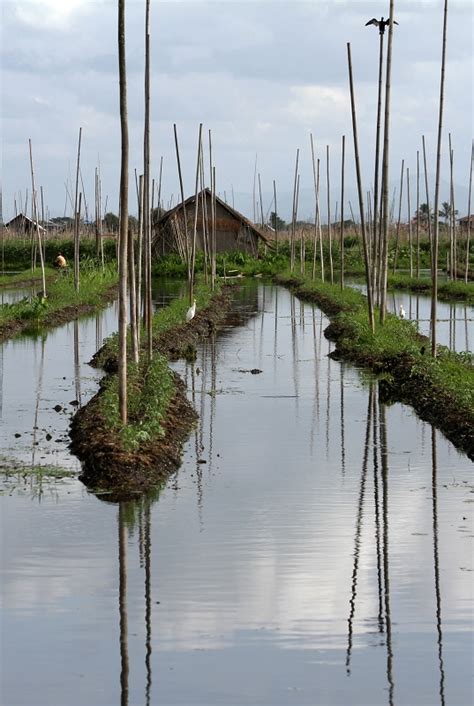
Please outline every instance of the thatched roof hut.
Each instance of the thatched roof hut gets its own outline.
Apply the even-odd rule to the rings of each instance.
[[[248,219],[216,196],[215,205],[216,252],[245,251],[257,256],[259,242],[270,244],[265,235]],[[155,255],[162,255],[172,252],[177,252],[184,257],[187,230],[189,243],[193,236],[196,207],[196,197],[193,195],[164,214],[154,226],[153,239],[153,251]],[[207,187],[199,193],[197,199],[198,208],[197,217],[196,248],[200,250],[204,250],[204,241],[208,239],[212,226],[211,208],[212,204],[212,193]]]

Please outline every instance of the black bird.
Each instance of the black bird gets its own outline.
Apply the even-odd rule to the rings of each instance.
[[[390,21],[389,19],[386,20],[385,21],[383,17],[379,20],[375,19],[377,18],[372,18],[371,20],[367,22],[365,26],[372,25],[377,26],[379,29],[379,33],[383,35],[385,31],[385,27],[389,25]],[[393,23],[398,25],[398,23],[394,19]]]

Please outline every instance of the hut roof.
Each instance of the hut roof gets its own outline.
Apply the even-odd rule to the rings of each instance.
[[[257,237],[263,240],[266,244],[271,246],[271,243],[258,227],[251,221],[242,214],[230,206],[216,195],[215,198],[217,203],[228,212],[231,216],[245,225],[255,233]],[[182,202],[166,212],[158,221],[158,225],[161,225],[167,221],[169,217],[176,213],[184,206],[186,206],[195,202],[196,198],[195,193]],[[210,189],[206,187],[198,195],[198,199],[204,191],[210,198],[212,195]]]
[[[4,224],[6,228],[23,228],[32,227],[36,228],[37,223],[23,213],[20,213],[9,221]],[[38,222],[38,226],[41,231],[46,230]]]

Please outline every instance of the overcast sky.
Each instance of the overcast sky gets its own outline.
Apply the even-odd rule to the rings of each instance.
[[[388,16],[388,0],[241,1],[219,0],[208,2],[197,0],[160,2],[151,0],[152,42],[152,173],[157,178],[160,155],[164,156],[163,193],[165,205],[179,193],[173,135],[173,122],[178,126],[187,196],[194,190],[195,157],[199,122],[212,131],[218,191],[231,202],[233,189],[236,208],[252,217],[252,190],[256,154],[264,192],[265,212],[270,206],[272,179],[276,179],[283,217],[288,219],[296,149],[301,150],[301,218],[312,215],[312,177],[309,135],[312,131],[324,175],[326,145],[330,146],[333,201],[339,198],[341,135],[347,135],[347,182],[354,184],[354,164],[348,81],[346,42],[351,42],[365,191],[372,185],[377,84],[378,30],[364,23],[372,17]],[[120,156],[117,41],[117,1],[106,0],[2,0],[2,97],[3,213],[5,221],[14,215],[14,198],[30,190],[28,139],[32,138],[37,184],[42,184],[51,216],[65,213],[65,182],[73,180],[79,127],[83,129],[82,168],[86,197],[91,210],[94,197],[94,171],[100,158],[104,197],[108,195],[108,209],[117,212]],[[391,180],[397,184],[402,157],[415,183],[417,150],[421,148],[421,134],[426,135],[429,163],[434,171],[439,91],[443,3],[439,0],[395,0],[397,21],[393,51]],[[467,211],[467,189],[472,131],[472,30],[473,8],[471,0],[450,0],[448,34],[442,201],[448,198],[449,165],[447,159],[447,132],[452,132],[457,205],[462,215]],[[142,169],[144,32],[144,0],[128,0],[126,6],[131,169]],[[135,190],[131,190],[130,211],[136,212]],[[356,196],[349,186],[348,198]]]

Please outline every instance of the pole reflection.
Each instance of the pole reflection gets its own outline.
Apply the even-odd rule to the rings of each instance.
[[[125,513],[125,502],[119,502],[118,523],[119,565],[119,609],[120,631],[120,646],[121,668],[120,674],[121,696],[121,706],[128,706],[129,698],[129,666],[128,643],[127,590],[127,543]]]
[[[432,500],[433,522],[433,542],[434,564],[435,593],[436,599],[436,618],[437,634],[438,656],[440,679],[439,686],[440,700],[441,706],[445,705],[444,683],[445,679],[443,655],[443,637],[442,628],[441,605],[440,579],[439,568],[438,535],[438,508],[437,485],[437,458],[436,431],[434,427],[431,427],[432,459]]]

